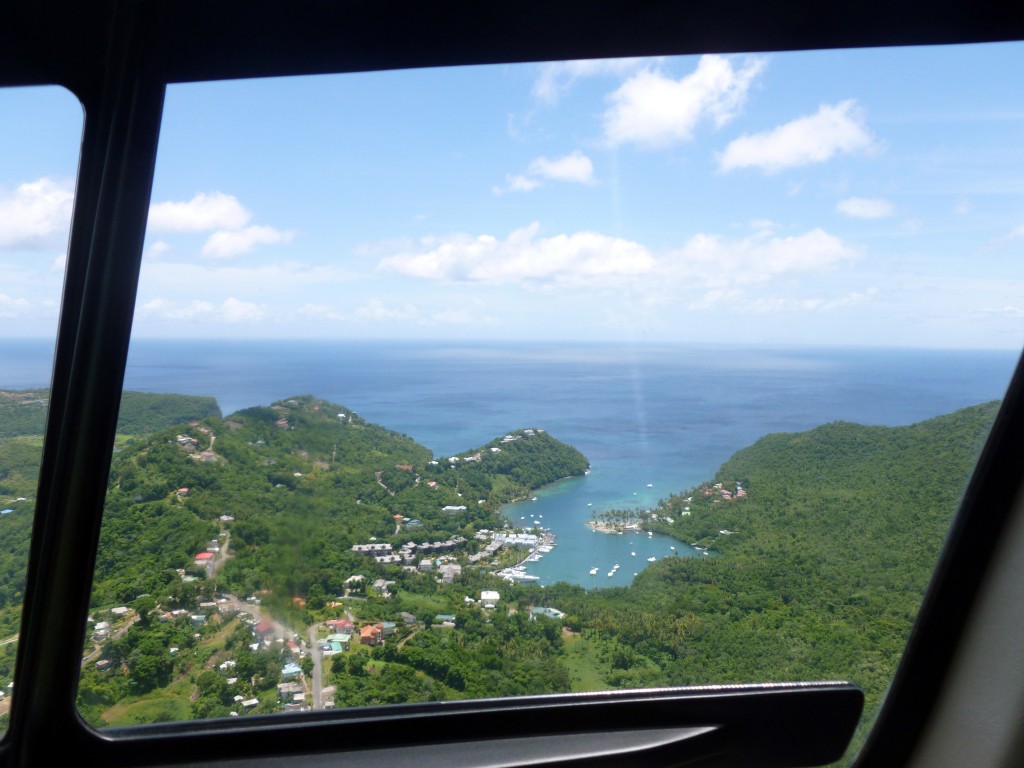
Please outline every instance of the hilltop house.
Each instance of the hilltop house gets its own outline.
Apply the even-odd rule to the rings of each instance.
[[[380,645],[383,633],[382,628],[376,625],[366,625],[360,629],[360,640],[361,644],[373,646]]]

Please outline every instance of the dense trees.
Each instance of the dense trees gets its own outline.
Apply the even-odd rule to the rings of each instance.
[[[570,585],[507,584],[463,561],[463,575],[452,585],[431,574],[410,573],[351,550],[354,543],[433,542],[461,534],[468,540],[460,556],[476,550],[475,530],[504,525],[499,506],[546,483],[587,470],[586,457],[543,432],[521,429],[467,452],[436,458],[408,437],[368,423],[343,407],[305,395],[221,418],[216,414],[154,432],[115,454],[92,597],[96,607],[131,603],[141,618],[123,637],[103,647],[115,671],[83,670],[80,706],[95,723],[119,701],[186,687],[188,706],[173,716],[222,717],[238,696],[269,690],[279,679],[282,656],[250,649],[251,630],[240,625],[200,654],[188,626],[152,620],[162,610],[193,607],[217,588],[245,596],[261,592],[265,606],[295,622],[338,617],[333,604],[351,573],[393,581],[391,601],[366,590],[345,605],[359,623],[392,621],[403,628],[380,648],[358,648],[332,658],[330,676],[338,706],[515,695],[601,688],[842,678],[864,687],[871,715],[890,681],[960,496],[998,407],[993,402],[903,428],[868,427],[838,422],[802,433],[769,435],[732,456],[708,482],[665,499],[641,524],[684,542],[709,548],[708,555],[661,559],[642,572],[630,587],[589,591]],[[16,617],[31,517],[18,510],[0,519],[0,616]],[[31,437],[19,436],[0,442],[0,486],[13,494],[34,483]],[[232,689],[208,666],[215,648],[230,652],[241,680],[260,681],[258,688]],[[230,546],[231,556],[213,579],[193,562],[213,539]],[[465,598],[484,589],[501,589],[499,608],[488,612]],[[561,621],[530,615],[533,605],[555,606],[566,614]],[[440,626],[439,613],[454,616],[453,626]],[[169,717],[166,702],[151,711]],[[172,657],[170,647],[193,649]]]

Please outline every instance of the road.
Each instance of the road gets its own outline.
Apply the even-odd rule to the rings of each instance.
[[[309,652],[313,661],[313,670],[311,684],[311,691],[312,709],[317,710],[323,708],[322,662],[323,654],[319,647],[317,640],[317,631],[323,624],[313,624],[308,627],[309,647]]]
[[[313,709],[324,709],[324,701],[323,670],[322,671],[323,657],[317,641],[317,633],[325,624],[321,622],[311,625],[308,629],[310,652],[313,662],[313,671],[311,685],[311,693],[313,705]],[[345,614],[348,619],[354,623],[355,620],[351,612],[346,609]],[[328,691],[333,691],[333,687],[328,687]]]

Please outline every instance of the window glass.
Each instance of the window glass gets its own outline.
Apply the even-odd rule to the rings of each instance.
[[[126,437],[112,467],[80,696],[81,712],[99,726],[451,699],[706,683],[849,679],[867,691],[869,722],[892,676],[947,529],[1024,341],[1019,258],[1022,238],[1020,45],[547,63],[173,86],[168,93],[121,419]]]
[[[53,354],[71,214],[82,121],[81,105],[71,94],[59,87],[0,90],[0,267],[0,505],[0,724],[5,730],[14,684],[14,667],[33,514],[49,394]]]

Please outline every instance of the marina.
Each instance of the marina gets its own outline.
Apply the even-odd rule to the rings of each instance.
[[[602,464],[592,465],[590,475],[562,480],[544,488],[526,500],[508,505],[503,510],[504,515],[519,528],[534,528],[557,539],[557,544],[540,542],[520,564],[522,570],[508,573],[506,577],[522,579],[522,574],[533,575],[540,584],[547,585],[562,581],[592,588],[628,585],[642,569],[620,567],[628,558],[647,561],[639,565],[646,566],[667,557],[699,557],[701,553],[676,539],[642,529],[640,522],[626,522],[620,530],[608,528],[600,532],[613,535],[590,536],[598,530],[591,525],[603,511],[614,509],[655,509],[658,500],[644,481],[623,488],[619,473],[608,473]],[[667,484],[656,478],[650,486]]]

